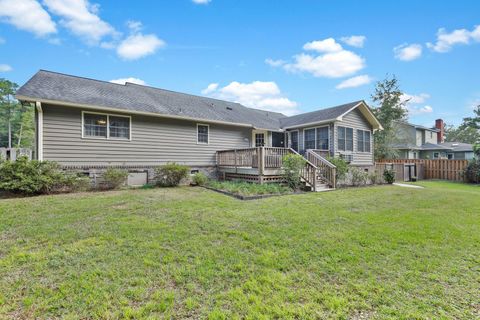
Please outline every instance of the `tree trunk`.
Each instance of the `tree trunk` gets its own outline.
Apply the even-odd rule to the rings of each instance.
[[[19,131],[19,135],[17,144],[17,148],[20,148],[21,146],[22,133],[23,129],[23,123],[21,123]]]
[[[9,116],[8,125],[8,148],[11,148],[12,147],[11,142],[12,142],[11,133],[11,120]]]

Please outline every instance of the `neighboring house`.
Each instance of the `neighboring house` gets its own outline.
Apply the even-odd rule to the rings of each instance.
[[[396,143],[392,146],[397,150],[399,158],[406,159],[464,159],[471,160],[474,156],[473,146],[469,144],[454,142],[444,142],[444,130],[445,126],[442,119],[435,120],[435,127],[430,128],[405,122],[395,122],[396,136]]]
[[[16,98],[24,103],[36,103],[37,140],[35,154],[37,159],[58,161],[65,169],[83,170],[92,176],[108,166],[121,167],[145,176],[146,181],[152,179],[153,167],[171,162],[186,164],[194,170],[204,171],[211,175],[217,172],[220,150],[249,149],[261,147],[270,148],[263,156],[269,161],[292,149],[305,155],[309,149],[316,149],[314,158],[328,155],[345,157],[351,164],[368,168],[374,167],[372,132],[383,128],[363,100],[335,107],[289,117],[282,114],[245,107],[240,104],[129,83],[124,85],[41,70],[17,91]],[[257,155],[250,155],[248,166],[256,167],[256,162],[252,165],[253,159],[259,159]],[[265,168],[272,164],[258,162]],[[235,154],[235,166],[239,163]]]

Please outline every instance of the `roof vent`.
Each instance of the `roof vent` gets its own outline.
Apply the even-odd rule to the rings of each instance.
[[[233,108],[227,106],[226,109],[229,110],[233,110]]]

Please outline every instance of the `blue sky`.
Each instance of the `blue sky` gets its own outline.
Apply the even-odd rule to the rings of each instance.
[[[140,1],[37,0],[0,0],[0,76],[23,85],[39,68],[109,81],[127,79],[166,89],[238,101],[248,106],[294,114],[363,99],[369,101],[375,82],[393,73],[399,78],[403,90],[409,97],[410,121],[431,126],[435,118],[441,118],[452,124],[458,124],[480,101],[480,1],[284,1],[210,0]]]

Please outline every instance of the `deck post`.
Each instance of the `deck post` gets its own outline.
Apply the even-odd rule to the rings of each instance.
[[[237,160],[237,149],[234,149],[234,159],[235,169],[235,173],[238,173]]]
[[[259,163],[258,166],[259,176],[259,180],[260,184],[263,184],[263,178],[265,161],[264,157],[265,157],[264,147],[258,147],[258,159]]]

